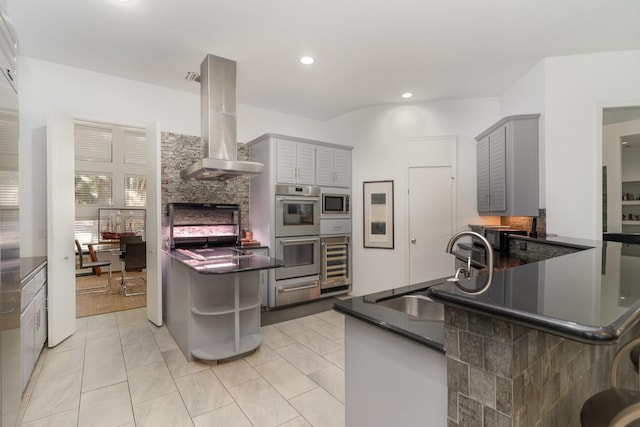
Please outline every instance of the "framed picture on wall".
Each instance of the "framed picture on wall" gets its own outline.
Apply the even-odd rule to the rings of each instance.
[[[393,180],[386,181],[375,181],[363,182],[364,222],[364,236],[363,243],[365,248],[371,248],[394,249],[394,209]]]

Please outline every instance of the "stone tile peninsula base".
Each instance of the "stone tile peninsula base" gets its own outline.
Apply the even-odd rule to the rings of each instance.
[[[616,342],[608,345],[592,345],[570,340],[503,320],[482,315],[460,308],[445,306],[445,345],[447,369],[448,401],[447,426],[523,427],[554,426],[579,427],[580,407],[589,397],[609,387],[609,369],[614,354],[627,340],[640,335],[640,325],[636,325]],[[619,378],[619,387],[634,388],[636,376],[630,363],[622,363]]]

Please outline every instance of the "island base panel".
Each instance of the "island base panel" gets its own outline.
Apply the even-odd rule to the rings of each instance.
[[[447,366],[444,354],[411,340],[349,316],[345,316],[345,381],[346,403],[346,425],[352,427],[379,426],[400,426],[421,425],[437,427],[446,427],[447,423]]]

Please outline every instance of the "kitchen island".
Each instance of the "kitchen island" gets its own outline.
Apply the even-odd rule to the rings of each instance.
[[[175,249],[163,251],[163,287],[165,323],[177,344],[190,362],[194,358],[209,361],[216,361],[233,357],[255,350],[261,344],[260,325],[260,271],[283,266],[282,261],[247,250],[240,250],[230,256],[219,256],[206,259],[199,259],[188,256],[188,251]],[[233,248],[226,248],[227,252]]]
[[[537,426],[579,426],[579,414],[582,403],[590,396],[608,387],[608,373],[612,355],[623,343],[640,334],[640,285],[637,279],[640,268],[640,245],[614,241],[577,241],[573,239],[520,239],[519,246],[524,249],[541,244],[576,247],[576,252],[497,271],[492,285],[486,293],[475,296],[464,294],[442,279],[371,295],[337,303],[335,309],[351,316],[346,328],[346,348],[351,340],[360,341],[359,335],[350,334],[349,323],[361,321],[414,342],[422,341],[425,348],[437,350],[437,344],[443,345],[446,357],[446,422],[432,425]],[[445,303],[443,329],[438,333],[432,321],[425,322],[384,306],[380,302],[408,293],[414,293],[420,288],[433,299]],[[621,384],[633,387],[632,367],[628,364]],[[394,404],[389,400],[387,409]],[[423,406],[422,412],[429,413]]]

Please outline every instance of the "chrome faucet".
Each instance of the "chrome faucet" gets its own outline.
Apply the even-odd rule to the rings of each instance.
[[[470,236],[478,238],[482,243],[486,252],[488,260],[487,266],[488,272],[488,276],[486,284],[478,290],[471,290],[462,286],[460,283],[460,276],[463,275],[465,279],[470,280],[471,276],[471,256],[468,256],[466,268],[462,267],[457,269],[454,277],[447,279],[449,281],[453,282],[454,285],[464,292],[470,294],[480,294],[486,291],[491,284],[493,279],[494,257],[493,248],[486,238],[477,232],[469,231],[462,231],[453,235],[448,242],[446,250],[447,253],[453,254],[453,247],[457,240],[466,236]]]

